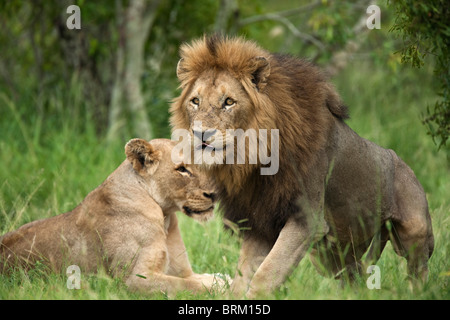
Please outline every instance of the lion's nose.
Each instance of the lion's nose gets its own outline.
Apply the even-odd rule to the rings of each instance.
[[[209,198],[210,198],[213,202],[216,197],[215,193],[210,193],[204,192],[203,195],[204,197]]]
[[[215,135],[217,131],[217,129],[208,129],[204,131],[199,130],[194,128],[192,131],[193,131],[194,136],[201,140],[202,142],[206,142],[209,138]]]

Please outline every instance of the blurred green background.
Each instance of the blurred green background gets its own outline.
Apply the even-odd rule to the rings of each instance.
[[[123,147],[128,140],[135,137],[145,138],[170,137],[168,108],[171,100],[180,93],[175,73],[180,44],[213,32],[246,36],[270,51],[288,53],[310,59],[327,71],[349,108],[351,119],[346,121],[358,134],[396,152],[411,166],[427,192],[436,240],[436,249],[430,263],[430,284],[421,294],[413,293],[404,287],[405,268],[398,270],[396,266],[406,262],[387,248],[379,263],[391,274],[383,278],[383,291],[337,291],[336,281],[323,278],[313,271],[307,261],[303,262],[276,298],[448,298],[449,262],[450,163],[448,146],[440,149],[430,136],[430,125],[423,124],[428,108],[436,103],[441,85],[434,72],[436,61],[433,55],[421,56],[423,66],[417,69],[402,63],[403,36],[392,30],[398,16],[393,4],[382,0],[377,3],[381,10],[381,29],[367,29],[366,21],[370,15],[365,12],[371,1],[294,1],[290,0],[266,1],[165,0],[136,1],[21,1],[14,0],[0,2],[0,172],[0,234],[14,229],[27,222],[71,210],[94,188],[100,184],[124,159]],[[239,241],[221,230],[219,213],[211,224],[202,226],[182,217],[182,231],[194,269],[198,272],[220,272],[233,274],[238,255]],[[0,278],[0,298],[133,298],[116,282],[106,282],[105,286],[115,286],[116,290],[107,290],[96,280],[88,280],[84,293],[69,292],[65,289],[64,278],[39,274],[35,277],[22,274],[14,278]],[[65,11],[71,3],[80,7],[81,29],[69,29],[66,23],[73,13]],[[41,291],[43,285],[54,289]]]

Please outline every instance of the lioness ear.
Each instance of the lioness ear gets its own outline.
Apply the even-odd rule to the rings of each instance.
[[[135,171],[142,175],[146,173],[150,174],[154,173],[158,165],[162,155],[160,151],[155,149],[155,147],[148,142],[142,139],[132,139],[126,144],[125,149],[125,153],[127,158],[132,165]]]
[[[252,81],[255,85],[256,87],[259,91],[263,89],[266,85],[267,84],[267,80],[270,74],[270,63],[265,57],[259,56],[257,57],[252,58],[251,62],[252,68],[252,74],[251,72]]]

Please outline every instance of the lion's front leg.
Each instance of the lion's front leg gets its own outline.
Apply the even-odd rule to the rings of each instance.
[[[166,274],[169,268],[169,256],[168,251],[163,241],[156,241],[153,245],[141,249],[139,256],[137,258],[136,263],[126,281],[128,288],[132,291],[136,291],[146,293],[164,292],[173,297],[180,291],[190,291],[194,293],[211,291],[214,283],[211,278],[195,274],[190,271],[188,276],[183,277]]]
[[[254,298],[260,295],[269,293],[279,288],[304,256],[312,243],[325,235],[325,228],[311,228],[311,225],[305,224],[303,220],[297,220],[292,216],[286,223],[281,231],[275,244],[257,270],[250,284],[250,287],[247,293],[247,298]]]
[[[241,297],[247,292],[251,280],[256,271],[271,250],[273,244],[257,238],[247,235],[245,235],[240,252],[237,270],[231,287],[231,291],[234,296]]]
[[[227,275],[223,275],[218,273],[210,274],[205,273],[201,274],[194,273],[191,267],[188,257],[186,248],[182,238],[180,230],[178,226],[178,220],[174,212],[170,217],[170,222],[166,242],[169,255],[169,262],[167,274],[170,275],[187,279],[191,281],[196,281],[206,288],[209,291],[225,288],[228,284],[231,284],[231,278]]]

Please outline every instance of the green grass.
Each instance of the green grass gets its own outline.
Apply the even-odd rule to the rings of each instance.
[[[360,135],[396,152],[413,169],[427,192],[433,224],[436,246],[429,264],[429,281],[421,290],[411,291],[406,280],[406,261],[395,254],[391,246],[387,246],[377,264],[381,271],[381,290],[368,290],[364,277],[352,287],[342,287],[338,281],[320,276],[306,256],[302,261],[280,291],[266,297],[272,299],[449,299],[449,258],[450,166],[445,150],[438,153],[420,120],[420,114],[436,99],[432,89],[430,72],[405,69],[393,74],[389,69],[357,61],[334,80],[351,112],[351,118],[347,123]],[[73,92],[56,94],[48,99],[45,112],[25,113],[26,105],[34,103],[31,96],[13,102],[0,92],[0,235],[30,221],[48,217],[71,210],[83,199],[86,194],[101,183],[124,159],[123,147],[127,139],[107,144],[103,138],[96,135],[94,121],[80,99],[78,89],[74,87]],[[19,270],[11,276],[0,275],[0,299],[168,299],[162,294],[150,296],[135,294],[128,291],[120,278],[113,279],[101,272],[96,275],[82,274],[81,290],[70,290],[66,288],[67,275],[48,273],[38,269],[27,273]],[[199,272],[234,274],[239,252],[239,240],[223,230],[219,214],[209,223],[201,225],[179,213],[182,233],[194,271]],[[223,299],[223,295],[196,295],[184,292],[177,295],[177,299]]]

